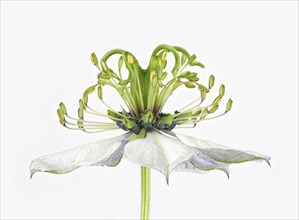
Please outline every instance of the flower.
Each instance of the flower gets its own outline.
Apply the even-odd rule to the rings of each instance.
[[[117,137],[103,140],[60,152],[40,157],[32,161],[30,166],[31,176],[37,172],[47,172],[62,174],[70,172],[82,166],[108,166],[113,167],[119,164],[122,158],[125,157],[142,167],[142,204],[141,219],[149,219],[149,169],[155,169],[164,174],[168,183],[169,176],[172,171],[181,171],[198,173],[213,170],[223,170],[229,177],[229,164],[250,161],[265,161],[269,164],[270,157],[253,152],[241,151],[230,148],[211,142],[173,132],[174,128],[194,127],[199,122],[217,118],[227,113],[231,110],[233,102],[230,98],[223,113],[213,116],[218,109],[225,93],[225,87],[222,83],[219,88],[218,96],[209,104],[204,105],[207,95],[214,86],[215,77],[210,75],[207,87],[199,82],[198,73],[185,69],[189,67],[196,66],[204,68],[203,64],[197,60],[195,55],[191,55],[181,47],[162,44],[155,48],[151,56],[149,64],[145,70],[141,68],[138,61],[131,52],[120,49],[115,49],[106,53],[100,61],[93,52],[90,57],[92,63],[99,71],[97,78],[97,83],[87,88],[79,102],[78,117],[70,116],[64,104],[60,103],[57,112],[60,124],[72,130],[79,130],[89,133],[93,133],[117,129],[123,129],[126,133]],[[198,92],[198,98],[181,109],[172,113],[166,113],[162,112],[166,102],[176,89],[182,86]],[[115,110],[104,101],[103,94],[103,88],[108,86],[114,88],[122,99],[125,105],[121,110]],[[89,95],[97,93],[98,98],[107,109],[107,113],[100,112],[88,104]],[[111,69],[107,63],[108,59],[115,55],[119,56],[117,71]],[[167,63],[167,57],[169,53],[173,54],[175,63],[170,72],[166,71]],[[94,121],[88,118],[89,114],[108,119],[108,121]]]

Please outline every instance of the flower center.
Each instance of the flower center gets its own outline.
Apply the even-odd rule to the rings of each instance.
[[[216,112],[225,92],[225,88],[222,84],[219,89],[219,94],[211,104],[202,106],[207,94],[214,85],[214,75],[210,76],[207,87],[199,83],[198,73],[185,70],[190,66],[197,66],[204,68],[203,64],[197,60],[195,55],[190,55],[184,48],[162,44],[155,48],[151,56],[149,64],[146,69],[141,68],[137,59],[130,52],[119,49],[115,49],[107,52],[99,62],[97,57],[93,52],[90,57],[92,63],[99,70],[98,77],[98,82],[86,89],[82,97],[79,101],[78,118],[68,115],[65,105],[62,102],[57,112],[60,123],[66,127],[75,130],[81,130],[87,132],[98,132],[106,130],[118,129],[129,130],[138,135],[142,129],[152,128],[160,130],[171,130],[175,127],[194,126],[200,121],[216,118],[230,111],[232,104],[232,99],[228,100],[225,112],[219,115],[209,118],[207,116]],[[161,112],[165,104],[174,91],[181,86],[185,86],[188,89],[197,89],[199,92],[199,97],[189,104],[173,114],[166,114]],[[116,90],[124,102],[127,108],[120,111],[112,108],[103,100],[103,88],[109,86]],[[88,98],[95,90],[100,101],[108,108],[107,113],[100,112],[88,105]],[[95,115],[113,120],[109,122],[97,122],[85,119],[85,115]],[[117,72],[107,65],[108,60],[114,55],[119,56]],[[174,65],[169,74],[166,70],[168,53],[170,53],[174,56]]]
[[[141,114],[137,117],[132,115],[129,112],[124,119],[120,121],[115,121],[118,127],[126,131],[130,131],[136,134],[139,134],[142,129],[148,130],[149,129],[167,130],[171,130],[175,127],[177,123],[173,118],[172,114],[168,114],[160,113],[158,115],[154,115],[151,111],[145,111],[145,112]],[[115,115],[113,112],[109,111],[108,110],[108,114],[116,118],[122,119],[119,115]]]

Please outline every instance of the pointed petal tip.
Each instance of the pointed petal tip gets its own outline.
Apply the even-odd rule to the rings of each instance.
[[[34,170],[30,170],[30,181],[33,177],[33,176],[36,172],[40,172],[40,170],[36,170],[32,169]]]
[[[167,185],[169,186],[169,176],[170,172],[169,174],[169,168],[167,168],[165,177]]]
[[[35,172],[37,172],[37,170],[33,169],[34,160],[33,160],[30,165],[29,167],[30,175],[30,180],[31,180]]]
[[[270,161],[271,157],[269,157],[266,161],[269,166],[270,168],[271,166],[271,165]]]
[[[226,176],[227,174],[228,181],[230,178],[230,172],[228,168],[226,169],[221,169],[221,171],[225,172]]]
[[[169,187],[169,178],[166,178],[166,182]]]
[[[226,173],[228,180],[230,179],[230,175],[229,172],[226,172]]]
[[[269,166],[270,168],[271,166],[271,162],[270,164],[271,157],[266,155],[265,154],[262,158]]]

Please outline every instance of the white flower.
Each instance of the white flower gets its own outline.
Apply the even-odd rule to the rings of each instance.
[[[203,171],[218,170],[224,171],[229,176],[229,165],[233,163],[239,163],[249,161],[259,161],[263,160],[269,163],[270,157],[252,152],[235,150],[218,144],[177,133],[171,132],[166,133],[159,131],[151,130],[146,133],[146,137],[129,140],[131,136],[137,136],[130,132],[114,138],[107,139],[84,145],[68,150],[40,157],[32,161],[30,168],[32,176],[36,172],[40,171],[61,174],[67,173],[76,169],[82,166],[114,166],[118,165],[123,157],[138,165],[157,170],[164,174],[167,180],[172,171],[192,172],[199,173]]]
[[[194,127],[199,122],[220,117],[231,110],[233,102],[230,98],[223,113],[213,116],[217,111],[225,93],[225,85],[220,85],[218,94],[211,104],[204,104],[207,95],[214,86],[215,77],[210,75],[207,87],[200,83],[196,72],[186,70],[187,67],[194,66],[204,68],[203,64],[197,60],[195,55],[191,55],[181,47],[161,44],[153,52],[147,69],[141,68],[138,61],[130,52],[119,49],[115,49],[106,53],[100,61],[93,52],[90,57],[92,62],[100,71],[97,77],[97,83],[87,88],[79,102],[78,117],[70,116],[64,104],[60,103],[57,113],[60,123],[67,128],[73,130],[79,130],[89,133],[118,129],[122,129],[128,132],[120,136],[84,145],[68,150],[43,156],[33,160],[30,166],[31,176],[36,172],[49,172],[59,174],[67,173],[83,166],[117,166],[123,157],[141,166],[142,180],[142,200],[141,219],[149,219],[150,169],[158,170],[165,176],[168,184],[169,174],[174,171],[192,172],[196,173],[214,170],[224,171],[229,177],[229,164],[250,161],[265,161],[269,164],[270,157],[253,152],[241,151],[230,148],[214,143],[172,132],[173,128],[186,128]],[[173,92],[183,85],[187,89],[194,89],[199,92],[197,99],[174,113],[162,113],[163,107]],[[121,106],[121,111],[112,108],[103,100],[103,88],[109,86],[116,90],[124,102]],[[98,111],[88,105],[88,96],[95,92],[103,105],[108,108],[107,113]],[[107,60],[113,55],[119,55],[118,71],[114,71],[107,64]],[[174,64],[170,75],[166,70],[168,52],[174,56]],[[90,115],[106,118],[110,121],[95,121],[86,118]],[[127,74],[124,74],[124,68]]]

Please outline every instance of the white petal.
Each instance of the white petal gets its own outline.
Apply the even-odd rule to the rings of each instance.
[[[81,166],[97,166],[101,165],[112,166],[116,166],[120,161],[122,157],[124,152],[124,148],[127,142],[127,137],[131,134],[127,133],[126,134],[113,138],[103,140],[88,144],[82,145],[78,147],[60,152],[42,156],[32,161],[30,166],[31,176],[36,172],[40,171],[45,172],[49,172],[59,174],[67,173]]]
[[[177,133],[176,133],[170,132],[177,137],[185,144],[196,148],[200,150],[200,152],[201,152],[217,161],[225,163],[239,163],[249,161],[259,161],[263,160],[265,161],[270,165],[269,161],[271,157],[264,155],[262,155],[258,153],[249,151],[242,151],[223,146],[223,145],[218,144],[208,141],[202,140],[192,137]]]
[[[229,178],[229,165],[226,163],[220,162],[199,151],[197,151],[189,160],[185,161],[178,165],[175,169],[175,171],[184,172],[191,172],[200,173],[205,171],[216,170],[220,170],[226,173]]]
[[[180,141],[176,137],[172,137],[155,131],[148,131],[145,139],[138,139],[131,141],[126,145],[125,150],[125,156],[132,162],[146,167],[155,169],[161,171],[165,175],[167,180],[170,173],[176,166],[185,161],[191,158],[195,152],[193,148],[187,146]]]

